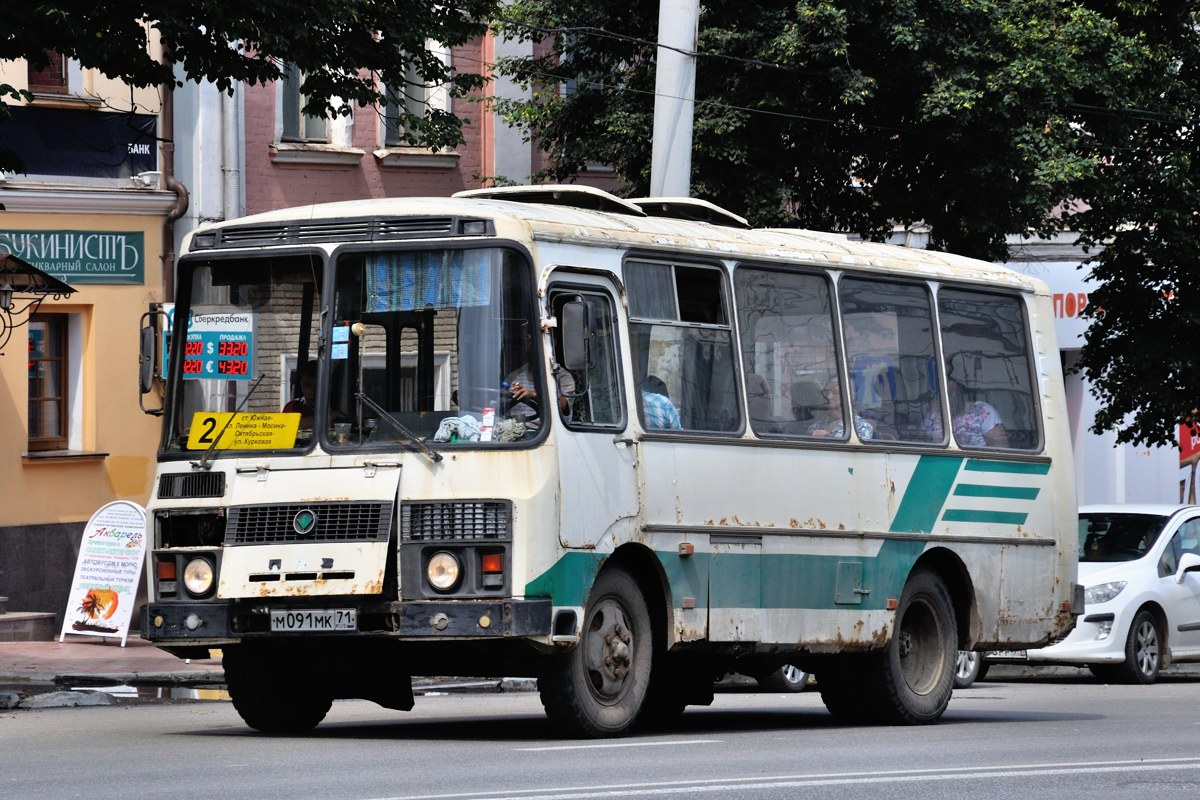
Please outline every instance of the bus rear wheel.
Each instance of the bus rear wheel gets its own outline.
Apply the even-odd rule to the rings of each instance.
[[[873,680],[868,681],[869,713],[876,721],[888,724],[927,724],[937,721],[945,711],[952,693],[958,649],[954,609],[942,580],[930,570],[918,569],[909,578],[900,597],[894,634],[886,650],[873,658]]]
[[[633,577],[621,567],[602,571],[592,588],[584,618],[580,640],[573,650],[556,658],[539,679],[540,698],[548,716],[555,725],[569,735],[591,737],[617,736],[626,732],[636,720],[647,695],[653,658],[653,640],[649,612],[642,593]]]

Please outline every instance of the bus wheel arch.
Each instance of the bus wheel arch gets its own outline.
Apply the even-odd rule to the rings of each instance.
[[[949,594],[955,617],[958,649],[966,649],[980,638],[982,622],[976,597],[976,588],[964,563],[958,554],[945,548],[934,548],[922,555],[912,569],[928,568],[938,575]]]

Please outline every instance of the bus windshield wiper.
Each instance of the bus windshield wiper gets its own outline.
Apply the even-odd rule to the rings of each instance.
[[[407,444],[418,450],[435,462],[439,462],[444,458],[441,454],[431,448],[412,431],[400,422],[390,413],[364,393],[356,393],[356,398],[365,404],[378,414],[408,439]]]
[[[209,470],[211,466],[211,456],[221,438],[236,416],[242,409],[267,375],[263,372],[249,389],[244,397],[222,427],[199,461],[192,463],[193,468],[201,470]]]

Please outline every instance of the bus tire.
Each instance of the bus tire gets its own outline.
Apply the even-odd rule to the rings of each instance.
[[[247,652],[244,647],[233,647],[224,652],[223,659],[226,687],[235,710],[249,727],[268,734],[293,735],[305,733],[316,727],[325,717],[332,705],[332,697],[318,685],[302,684],[301,680],[290,678],[294,665],[285,664],[285,660],[255,651]]]
[[[547,715],[553,724],[568,735],[595,738],[622,735],[635,723],[647,695],[653,658],[653,637],[650,618],[644,597],[635,579],[620,567],[603,570],[592,587],[584,617],[579,644],[569,652],[556,657],[539,678],[539,694]]]
[[[890,724],[929,724],[937,721],[945,711],[952,694],[958,650],[954,609],[942,580],[930,570],[918,569],[910,575],[900,598],[894,634],[886,649],[874,658],[875,680],[870,682],[872,708],[870,712],[875,721]]]
[[[870,721],[870,706],[867,700],[867,683],[870,679],[864,666],[864,662],[861,656],[842,656],[830,658],[828,668],[822,667],[816,671],[816,685],[822,700],[830,714],[843,723],[858,724]]]

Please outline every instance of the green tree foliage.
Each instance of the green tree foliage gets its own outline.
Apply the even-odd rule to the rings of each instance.
[[[479,87],[484,80],[479,73],[453,72],[425,48],[427,38],[452,47],[485,33],[494,5],[493,0],[454,0],[435,3],[428,0],[257,0],[248,3],[225,0],[175,0],[151,3],[140,0],[62,0],[52,3],[5,3],[0,6],[0,60],[25,59],[38,69],[47,65],[46,51],[51,49],[134,87],[177,85],[182,80],[209,80],[225,91],[238,82],[257,84],[279,79],[284,62],[297,64],[304,74],[305,112],[316,115],[351,113],[354,106],[367,106],[383,100],[377,78],[400,86],[410,61],[427,84],[449,82],[459,93]],[[406,117],[403,126],[431,147],[461,143],[460,120],[437,109],[424,118]],[[157,30],[167,54],[166,64],[150,58],[146,39],[150,29]],[[0,85],[0,99],[7,103],[23,96],[11,85]]]
[[[1131,79],[1141,89],[1127,104],[1089,110],[1090,137],[1087,142],[1104,167],[1082,183],[1077,194],[1087,209],[1069,219],[1084,243],[1097,249],[1089,269],[1098,286],[1089,292],[1089,328],[1079,364],[1103,407],[1096,420],[1095,430],[1116,430],[1118,441],[1166,445],[1174,441],[1176,424],[1197,422],[1200,395],[1200,171],[1200,12],[1194,0],[1149,0],[1145,2],[1113,2],[1109,11],[1126,33],[1142,42],[1148,55]]]
[[[1127,441],[1165,441],[1173,434],[1172,421],[1199,403],[1200,376],[1184,378],[1185,364],[1163,370],[1143,350],[1175,338],[1182,360],[1189,326],[1180,277],[1195,265],[1196,186],[1194,130],[1197,52],[1194,2],[1018,0],[762,0],[712,0],[702,5],[698,47],[692,194],[746,215],[753,223],[851,231],[880,241],[898,224],[928,223],[933,247],[994,260],[1007,258],[1009,234],[1048,235],[1070,222],[1091,243],[1106,243],[1095,266],[1096,277],[1112,282],[1092,298],[1106,310],[1096,317],[1081,364],[1108,408],[1096,429],[1125,424],[1118,436]],[[519,0],[504,12],[503,31],[542,41],[541,57],[504,62],[501,69],[536,88],[533,102],[501,105],[548,152],[547,179],[566,180],[590,161],[608,162],[635,195],[647,192],[649,183],[658,4],[649,0]],[[1174,320],[1155,340],[1128,335],[1149,325],[1147,309],[1165,286],[1175,291],[1175,303],[1158,302],[1156,314]],[[1125,359],[1140,360],[1138,386],[1125,379]],[[1141,228],[1141,238],[1126,236],[1126,222]]]

